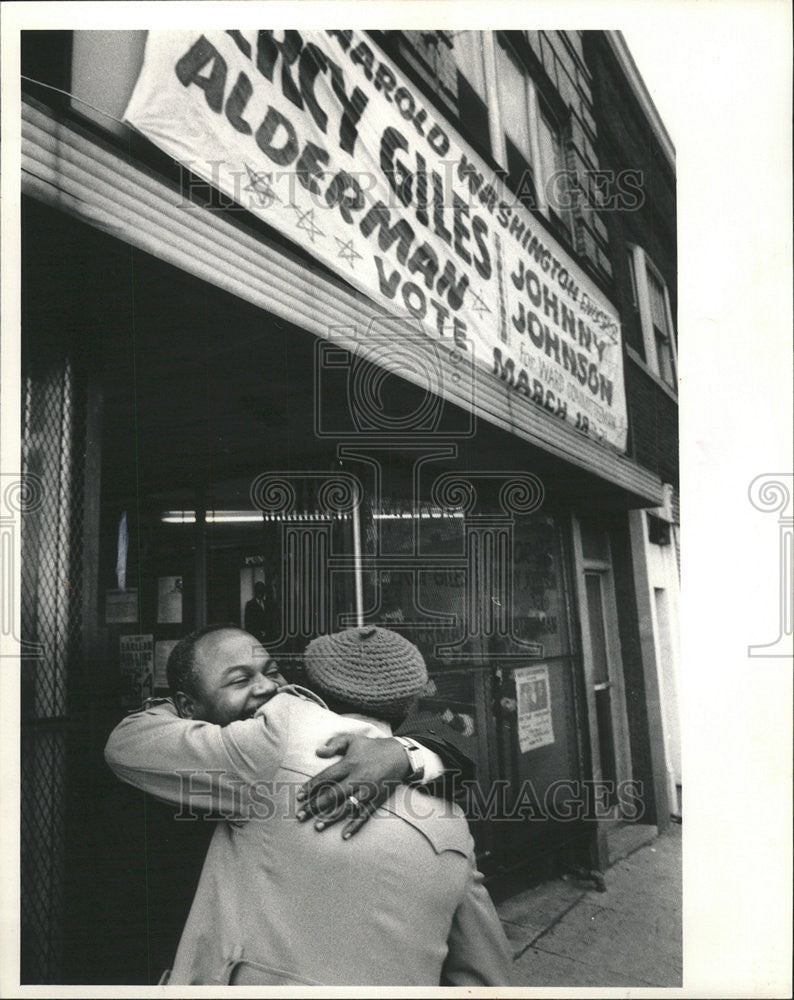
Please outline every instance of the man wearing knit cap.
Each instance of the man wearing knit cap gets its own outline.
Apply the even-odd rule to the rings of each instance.
[[[204,756],[234,772],[223,804],[234,813],[216,829],[169,980],[173,984],[433,986],[437,985],[504,986],[509,980],[509,950],[499,922],[475,865],[473,843],[463,813],[454,805],[402,784],[352,840],[314,833],[309,826],[287,820],[294,811],[294,790],[319,770],[315,747],[324,739],[353,733],[375,738],[387,736],[412,707],[428,680],[425,665],[417,648],[395,632],[369,626],[315,639],[306,651],[305,664],[310,683],[336,711],[330,711],[319,697],[296,689],[275,694],[250,718],[219,726],[187,719],[171,720],[166,741],[149,726],[145,782],[135,776],[122,736],[108,744],[106,758],[119,776],[173,802],[181,799],[177,781],[168,772],[170,754],[181,753],[188,768]],[[367,788],[348,796],[347,809],[367,808]],[[257,741],[249,741],[246,726],[258,726]]]
[[[389,720],[398,725],[413,707],[427,683],[428,677],[424,661],[417,647],[395,632],[374,626],[352,628],[336,634],[319,637],[310,643],[304,655],[304,664],[313,689],[324,697],[329,706],[340,712],[364,712],[377,718]]]

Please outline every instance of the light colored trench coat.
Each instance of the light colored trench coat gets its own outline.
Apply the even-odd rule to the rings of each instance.
[[[124,718],[111,735],[104,756],[117,777],[164,800],[182,805],[182,818],[210,810],[223,816],[214,833],[169,980],[170,984],[257,985],[289,984],[426,986],[439,985],[504,986],[508,981],[508,945],[474,859],[473,844],[463,812],[451,804],[403,785],[352,839],[343,842],[338,826],[321,833],[295,820],[297,787],[330,762],[315,756],[316,747],[340,732],[359,732],[375,737],[384,735],[381,724],[333,714],[310,696],[284,692],[271,699],[253,718],[224,727],[180,718],[169,700]]]

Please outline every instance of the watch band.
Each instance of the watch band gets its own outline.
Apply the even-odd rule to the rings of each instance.
[[[424,755],[421,747],[412,740],[406,737],[398,736],[394,738],[402,745],[406,752],[408,757],[411,770],[405,781],[407,784],[412,785],[421,783],[424,776]]]

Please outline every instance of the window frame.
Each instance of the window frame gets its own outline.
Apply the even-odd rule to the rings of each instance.
[[[468,86],[484,104],[487,115],[489,149],[469,134],[461,117],[460,94],[449,94],[449,107],[454,109],[461,132],[495,169],[508,178],[509,168],[504,120],[499,96],[497,44],[520,73],[524,83],[524,100],[527,116],[525,124],[529,140],[529,151],[517,150],[526,162],[531,174],[533,200],[528,210],[538,213],[551,226],[552,232],[575,249],[575,221],[570,187],[561,193],[564,200],[570,199],[570,205],[553,205],[549,203],[548,188],[550,177],[546,175],[544,159],[541,155],[541,118],[545,121],[556,142],[555,158],[561,159],[560,169],[566,177],[566,136],[567,124],[564,111],[555,108],[549,94],[543,92],[543,84],[534,78],[526,60],[510,41],[495,30],[466,29],[443,32],[451,42],[451,54],[457,73],[466,80]],[[477,69],[482,71],[485,96],[465,72],[466,67],[457,57],[455,39],[464,32],[476,34],[480,39],[481,62]],[[412,44],[402,32],[405,56],[414,69],[416,57],[411,57]],[[506,186],[517,202],[524,203],[520,193],[508,182]],[[435,98],[440,101],[440,93],[435,93]]]
[[[505,124],[503,118],[499,92],[498,64],[496,46],[501,48],[506,58],[511,60],[523,77],[525,90],[524,94],[527,111],[526,125],[529,138],[530,152],[529,166],[531,170],[538,211],[550,222],[561,224],[569,239],[573,241],[573,222],[570,211],[559,211],[550,205],[547,195],[547,185],[550,179],[545,174],[540,140],[541,118],[545,120],[549,128],[555,135],[560,153],[565,158],[564,129],[557,117],[544,101],[537,84],[518,54],[514,52],[510,45],[498,39],[496,31],[481,31],[488,106],[491,146],[495,161],[506,169],[508,165]]]
[[[483,103],[488,124],[488,157],[498,163],[502,163],[498,136],[490,109],[495,99],[495,75],[492,59],[493,53],[487,41],[489,33],[472,29],[462,29],[451,32],[452,56],[458,76],[463,78],[468,86]],[[479,37],[479,70],[481,74],[485,93],[480,93],[475,83],[464,70],[469,67],[464,66],[457,59],[457,38],[464,34],[472,34]],[[461,112],[461,95],[458,87],[456,112],[462,133],[466,134],[467,130]],[[469,140],[478,148],[485,144],[478,144],[469,133]]]
[[[669,390],[677,396],[678,372],[678,362],[675,330],[667,285],[658,268],[640,245],[629,243],[627,247],[629,257],[632,292],[639,315],[645,354],[645,367]],[[654,323],[648,275],[649,272],[662,288],[665,318],[667,324],[666,341],[669,348],[669,362],[671,370],[671,380],[666,377],[662,370],[657,339],[657,328]]]
[[[499,98],[499,71],[496,44],[502,49],[503,57],[512,61],[522,78],[524,87],[524,105],[526,109],[526,118],[525,125],[529,141],[529,151],[528,163],[531,171],[538,209],[548,218],[548,205],[545,188],[546,178],[542,176],[542,163],[539,138],[539,114],[537,87],[518,57],[507,45],[498,42],[494,33],[483,33],[487,38],[486,47],[491,49],[493,61],[494,85],[495,100],[491,106],[496,128],[499,138],[499,145],[494,147],[496,159],[507,169],[508,164],[506,123],[503,118],[501,102]],[[520,150],[521,155],[525,155],[526,151]]]

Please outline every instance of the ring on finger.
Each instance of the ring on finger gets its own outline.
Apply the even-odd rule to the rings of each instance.
[[[347,800],[359,813],[362,809],[362,804],[358,798],[353,794],[348,794]]]

